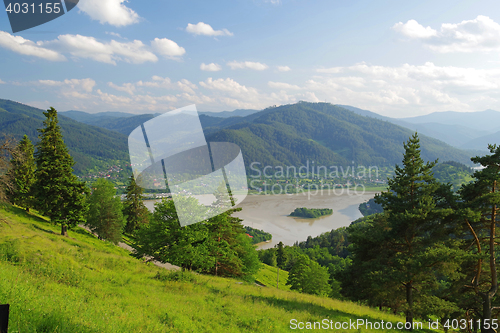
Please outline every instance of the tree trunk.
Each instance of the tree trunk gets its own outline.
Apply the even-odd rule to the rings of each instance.
[[[406,312],[406,322],[409,327],[407,330],[412,332],[413,328],[413,293],[412,295],[413,290],[412,286],[412,282],[409,282],[405,285],[406,289],[406,299],[408,308]]]
[[[277,288],[279,288],[279,268],[278,266],[277,273]]]
[[[490,327],[489,329],[483,328],[484,323],[489,323],[491,326],[491,318],[492,314],[491,307],[492,309],[491,302],[491,298],[490,293],[486,292],[487,293],[482,293],[481,296],[483,300],[483,310],[481,324],[481,332],[484,333],[492,333],[496,332],[495,330]]]
[[[61,235],[66,236],[68,236],[67,227],[66,225],[62,224],[61,227]]]

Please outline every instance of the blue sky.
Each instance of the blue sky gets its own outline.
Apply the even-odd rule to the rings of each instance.
[[[61,111],[73,109],[89,112],[118,111],[137,113],[162,112],[193,104],[201,111],[220,111],[294,103],[300,100],[352,105],[392,117],[408,117],[439,111],[478,111],[490,108],[500,110],[500,11],[495,1],[378,1],[222,0],[214,1],[80,0],[77,8],[56,20],[13,35],[5,12],[0,14],[0,98],[9,99],[45,109],[52,106]]]

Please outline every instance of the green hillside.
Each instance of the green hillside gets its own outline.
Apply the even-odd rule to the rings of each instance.
[[[314,160],[316,166],[351,166],[354,160],[354,165],[383,167],[392,166],[400,161],[402,154],[402,143],[413,133],[409,129],[378,119],[359,115],[342,107],[324,103],[300,103],[271,108],[243,117],[218,118],[202,115],[200,119],[208,141],[217,142],[233,142],[241,147],[247,168],[254,162],[259,162],[261,167],[268,166],[301,166]],[[106,113],[93,115],[79,112],[67,113],[87,123],[81,123],[60,115],[60,124],[67,144],[76,162],[75,171],[80,174],[104,163],[116,163],[115,160],[128,161],[127,135],[138,126],[154,117],[152,114],[124,117],[119,114],[107,115]],[[0,133],[13,135],[19,139],[25,133],[35,142],[38,134],[36,129],[41,127],[44,116],[41,110],[7,100],[0,100]],[[470,165],[470,153],[452,147],[438,140],[421,135],[422,155],[425,160],[433,160],[439,157],[441,161],[455,161]]]
[[[296,104],[270,108],[243,118],[237,123],[215,131],[216,124],[208,129],[208,141],[227,141],[235,143],[241,147],[246,163],[259,162],[263,165],[304,165],[308,161],[315,161],[317,165],[331,166],[336,165],[351,165],[352,161],[358,165],[392,166],[400,161],[403,152],[402,143],[412,134],[410,130],[379,119],[361,116],[341,107],[325,103],[311,103],[301,102]],[[438,140],[421,135],[422,155],[425,160],[433,160],[439,157],[442,160],[451,160],[470,165],[470,157],[468,153],[452,147]]]
[[[76,173],[79,174],[86,170],[95,168],[96,166],[108,164],[116,164],[118,160],[124,163],[129,160],[128,158],[127,137],[119,133],[105,129],[84,124],[63,116],[59,115],[59,123],[61,127],[65,142],[69,149],[76,163],[74,168]],[[21,139],[25,133],[34,142],[38,142],[38,134],[37,129],[42,128],[44,119],[43,110],[35,108],[12,101],[0,99],[0,136],[9,135],[13,136],[17,139]]]
[[[300,322],[320,321],[326,318],[334,323],[360,319],[372,321],[401,322],[403,318],[347,302],[301,294],[229,279],[194,274],[187,272],[169,272],[133,258],[124,250],[109,243],[100,241],[81,229],[70,231],[69,238],[58,235],[58,229],[42,218],[28,214],[20,209],[4,205],[0,209],[0,303],[9,303],[11,307],[9,332],[93,333],[170,332],[289,332],[290,320],[295,318]],[[389,330],[362,330],[364,332],[389,332]]]

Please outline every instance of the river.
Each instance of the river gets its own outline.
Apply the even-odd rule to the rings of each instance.
[[[292,245],[297,241],[304,241],[309,236],[315,237],[325,232],[348,225],[353,221],[363,216],[358,209],[359,204],[365,202],[374,197],[377,192],[365,192],[364,194],[344,193],[340,195],[326,192],[322,194],[310,195],[301,193],[297,195],[249,195],[237,206],[243,209],[233,215],[242,219],[244,225],[271,233],[273,237],[271,242],[259,244],[258,249],[271,248],[281,241],[286,245]],[[299,207],[314,208],[328,208],[333,209],[333,214],[314,219],[302,219],[288,216],[294,209]],[[158,200],[148,200],[144,202],[149,209],[153,211],[154,203]]]

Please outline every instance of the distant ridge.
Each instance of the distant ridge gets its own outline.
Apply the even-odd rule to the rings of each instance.
[[[74,169],[77,174],[89,169],[93,168],[100,164],[113,163],[117,161],[128,161],[127,144],[127,137],[117,132],[85,124],[66,117],[63,113],[59,113],[58,117],[65,143],[68,147],[76,163]],[[43,114],[44,110],[36,108],[16,102],[8,100],[0,99],[0,135],[10,135],[20,140],[24,134],[28,135],[31,141],[38,142],[38,134],[37,129],[43,127],[43,122],[46,118]]]

